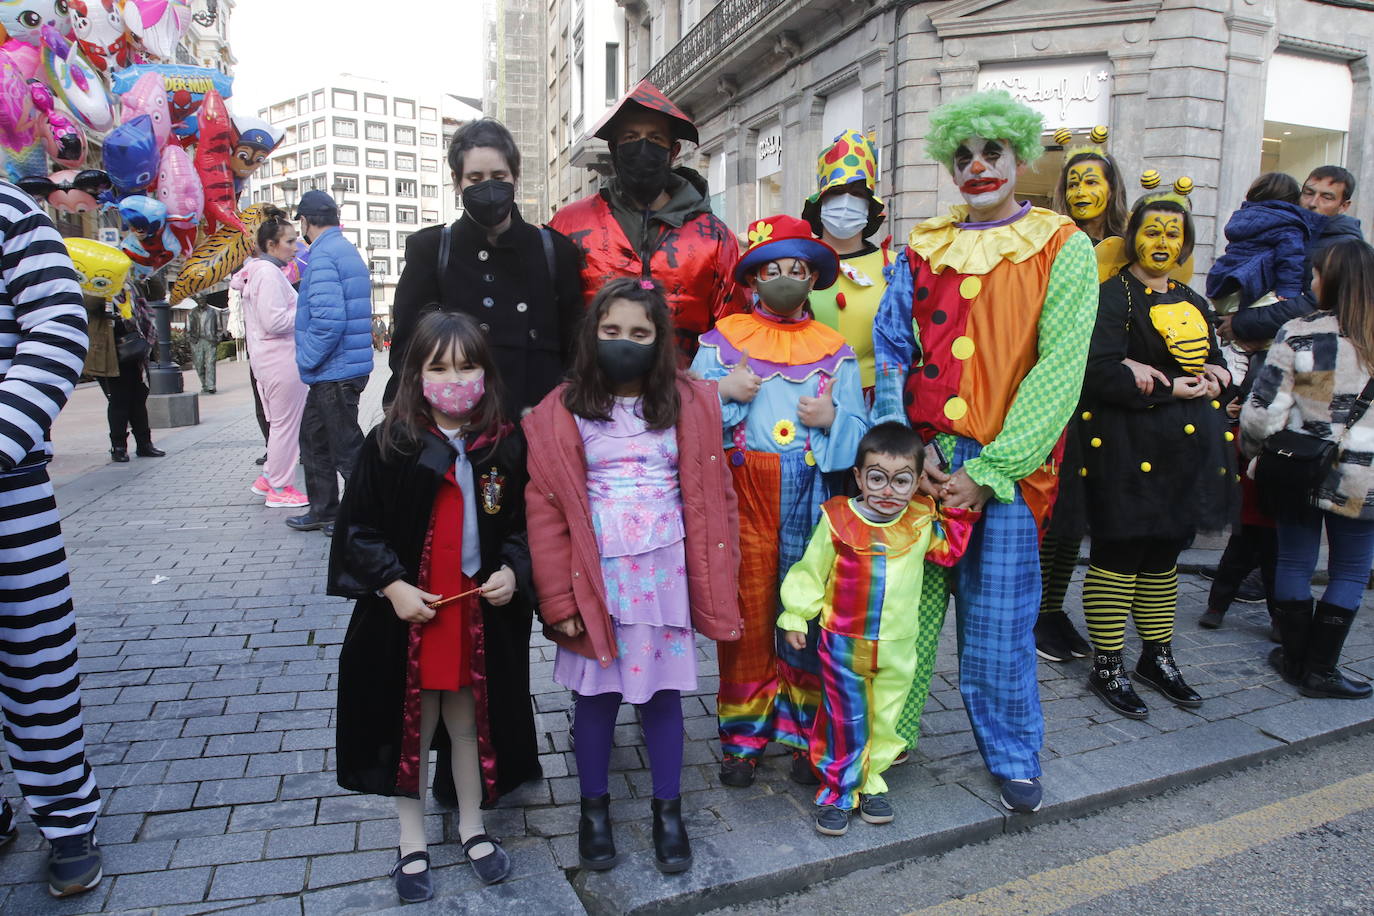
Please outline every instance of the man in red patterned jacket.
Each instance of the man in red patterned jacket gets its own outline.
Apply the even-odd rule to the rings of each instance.
[[[699,141],[694,123],[646,79],[637,85],[604,116],[591,133],[609,143],[615,173],[605,189],[560,209],[549,224],[574,242],[583,252],[582,284],[586,303],[608,280],[625,276],[657,281],[664,289],[672,314],[685,367],[697,350],[697,338],[723,316],[745,310],[745,296],[732,280],[740,249],[732,231],[710,211],[706,183],[698,173],[685,167],[673,167],[682,140]]]

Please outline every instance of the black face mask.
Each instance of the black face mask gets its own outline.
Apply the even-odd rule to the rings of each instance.
[[[616,386],[633,381],[646,375],[652,366],[655,358],[655,346],[651,344],[642,344],[626,339],[599,339],[597,345],[598,363],[610,382]]]
[[[671,151],[646,139],[641,139],[633,142],[617,144],[614,155],[616,174],[624,189],[636,202],[647,204],[656,199],[666,188],[671,175],[670,161]]]
[[[494,179],[488,179],[469,186],[462,191],[461,195],[465,211],[480,225],[489,228],[495,228],[511,214],[514,200],[514,185],[510,182]]]

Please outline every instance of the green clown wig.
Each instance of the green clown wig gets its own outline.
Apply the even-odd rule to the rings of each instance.
[[[952,170],[955,152],[961,143],[973,136],[1008,141],[1012,144],[1018,164],[1031,165],[1044,153],[1040,138],[1043,131],[1043,119],[1040,114],[1013,99],[1010,94],[1002,90],[989,90],[961,97],[938,107],[932,112],[926,144],[927,155]]]

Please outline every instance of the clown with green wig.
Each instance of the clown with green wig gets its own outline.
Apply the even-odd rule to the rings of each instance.
[[[965,203],[916,226],[898,260],[875,320],[875,422],[901,419],[920,432],[928,445],[922,487],[947,507],[983,510],[964,559],[949,575],[928,564],[923,583],[918,669],[897,731],[914,748],[932,671],[936,642],[951,590],[956,600],[960,689],[984,763],[1001,785],[1001,803],[1010,810],[1027,813],[1040,809],[1042,797],[1039,755],[1045,729],[1039,699],[1033,631],[1040,603],[1039,539],[1057,493],[1060,437],[1078,399],[1097,306],[1097,267],[1090,239],[1067,217],[1015,199],[1017,176],[1041,155],[1042,117],[1004,92],[986,91],[957,99],[932,111],[926,151],[949,171]]]
[[[840,133],[818,158],[817,177],[818,191],[805,200],[801,216],[809,223],[814,234],[833,248],[840,257],[840,276],[830,289],[813,291],[810,302],[816,320],[840,332],[857,356],[863,388],[870,393],[874,385],[873,321],[887,285],[883,273],[892,260],[887,248],[890,237],[879,247],[869,239],[884,225],[885,205],[876,194],[877,156],[871,140],[859,130],[849,129]]]

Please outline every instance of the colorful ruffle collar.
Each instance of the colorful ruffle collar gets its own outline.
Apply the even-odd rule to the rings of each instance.
[[[813,319],[796,322],[773,320],[757,312],[730,315],[718,321],[714,329],[701,336],[701,345],[717,347],[719,361],[727,367],[737,365],[742,351],[748,351],[750,368],[765,381],[778,374],[792,381],[804,381],[819,370],[833,376],[844,359],[854,359],[853,351],[838,332]]]
[[[1002,262],[1020,263],[1036,255],[1064,225],[1073,225],[1069,218],[1044,208],[1032,207],[1020,218],[1010,223],[980,228],[962,226],[968,215],[968,205],[955,205],[947,215],[930,219],[918,225],[911,231],[908,242],[911,248],[928,263],[934,273],[939,274],[948,268],[965,275],[986,275]]]

